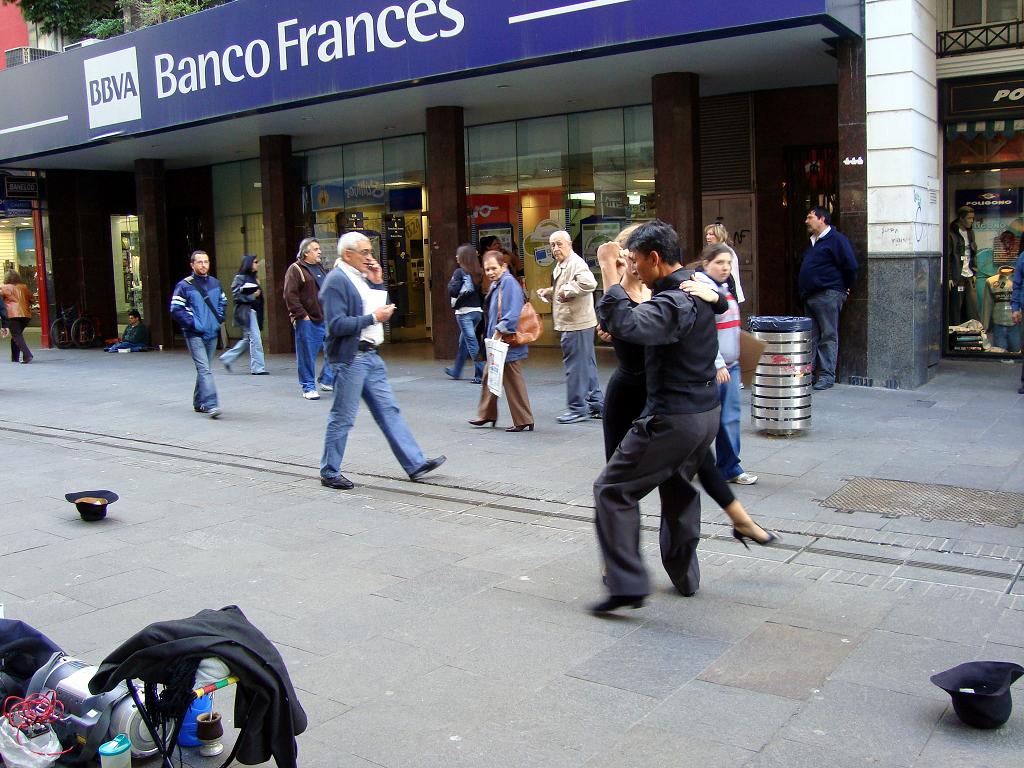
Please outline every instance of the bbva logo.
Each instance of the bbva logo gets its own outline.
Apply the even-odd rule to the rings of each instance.
[[[90,129],[141,119],[141,103],[136,48],[132,47],[85,60],[84,69]]]

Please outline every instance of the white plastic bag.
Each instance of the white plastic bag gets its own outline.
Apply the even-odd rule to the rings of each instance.
[[[62,746],[52,728],[45,734],[30,740],[9,723],[6,717],[0,717],[0,755],[8,768],[47,768],[54,763],[62,750]]]
[[[488,338],[485,342],[488,369],[488,390],[497,397],[502,395],[503,372],[509,345],[499,340]]]

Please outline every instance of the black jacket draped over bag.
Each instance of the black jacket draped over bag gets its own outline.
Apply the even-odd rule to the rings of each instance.
[[[254,765],[266,762],[272,756],[279,768],[297,768],[297,745],[294,737],[307,729],[307,717],[297,698],[282,658],[271,641],[249,622],[237,606],[228,606],[219,610],[203,610],[191,618],[153,623],[129,639],[105,658],[88,685],[93,693],[112,690],[120,681],[137,678],[149,683],[165,683],[168,667],[184,658],[220,658],[238,679],[233,721],[239,726],[237,760],[243,764]]]

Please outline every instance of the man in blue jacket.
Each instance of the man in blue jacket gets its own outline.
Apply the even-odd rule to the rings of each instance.
[[[838,355],[838,338],[840,310],[855,282],[858,264],[850,242],[844,235],[831,227],[830,215],[825,208],[815,207],[808,212],[805,222],[811,243],[804,254],[798,278],[800,296],[805,303],[807,314],[812,320],[812,347],[814,354],[816,379],[812,389],[821,391],[831,388],[835,381],[835,371]]]
[[[1018,256],[1015,263],[1013,278],[1013,288],[1011,296],[1011,306],[1012,318],[1015,324],[1020,324],[1024,318],[1024,249]],[[1018,394],[1024,394],[1024,365],[1022,365],[1021,384],[1018,390]]]
[[[380,266],[374,258],[370,240],[360,233],[348,232],[338,241],[338,254],[343,263],[328,274],[319,295],[326,327],[327,359],[334,372],[334,401],[328,419],[320,468],[321,483],[326,487],[344,490],[352,489],[355,485],[340,472],[349,433],[355,422],[360,400],[364,401],[400,463],[412,480],[416,480],[440,466],[446,460],[444,455],[431,459],[426,458],[401,414],[388,380],[386,367],[377,350],[384,339],[383,323],[392,316],[396,306],[388,303]]]
[[[215,353],[221,325],[224,321],[227,299],[218,280],[210,274],[210,259],[206,252],[197,249],[190,256],[193,273],[179,282],[174,289],[170,303],[171,315],[180,327],[196,368],[197,374],[193,400],[194,410],[216,419],[221,414],[212,371],[212,360]]]

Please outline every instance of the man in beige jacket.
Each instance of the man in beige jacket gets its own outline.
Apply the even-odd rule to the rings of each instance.
[[[594,346],[595,329],[597,324],[593,293],[597,286],[597,281],[584,259],[574,252],[570,235],[564,231],[556,231],[550,235],[549,242],[552,254],[556,262],[552,275],[552,287],[537,290],[538,297],[553,304],[553,328],[559,332],[567,385],[567,411],[557,418],[558,423],[567,424],[592,418],[600,418],[603,410],[603,397],[598,378]]]

